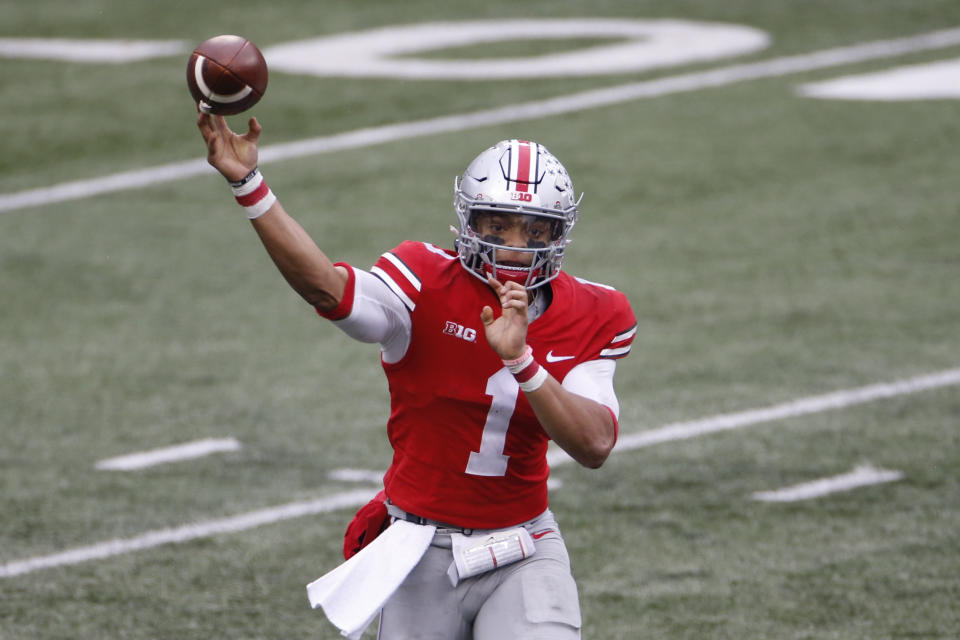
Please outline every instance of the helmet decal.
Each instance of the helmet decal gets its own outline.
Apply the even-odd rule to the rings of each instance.
[[[536,191],[537,183],[537,161],[539,157],[539,145],[528,141],[512,140],[510,144],[510,153],[504,156],[508,161],[508,168],[505,173],[508,183],[512,182],[516,192],[528,192],[531,182],[533,186],[533,191]]]

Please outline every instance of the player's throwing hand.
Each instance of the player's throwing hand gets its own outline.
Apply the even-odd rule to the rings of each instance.
[[[247,134],[241,135],[237,134],[231,130],[223,116],[206,114],[198,110],[197,125],[207,145],[207,160],[214,167],[229,181],[240,181],[258,165],[258,142],[262,128],[256,118],[249,118]]]

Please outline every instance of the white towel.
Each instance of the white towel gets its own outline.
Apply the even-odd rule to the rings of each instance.
[[[358,640],[385,603],[423,556],[433,538],[437,527],[420,525],[398,520],[391,525],[370,544],[338,567],[306,586],[308,597],[313,608],[322,607],[328,619],[350,640]]]

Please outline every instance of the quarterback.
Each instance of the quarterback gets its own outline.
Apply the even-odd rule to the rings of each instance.
[[[396,531],[422,532],[425,541],[378,607],[381,639],[430,638],[450,640],[579,639],[581,622],[577,591],[561,532],[548,504],[546,453],[550,439],[586,468],[601,467],[617,441],[619,406],[613,384],[616,361],[629,353],[637,322],[625,296],[611,287],[575,278],[560,269],[564,255],[580,204],[567,171],[545,147],[533,141],[505,140],[480,153],[455,182],[456,239],[453,250],[410,240],[382,254],[368,270],[332,261],[284,209],[257,168],[260,124],[253,118],[242,136],[230,130],[223,117],[200,113],[197,124],[208,148],[208,160],[227,180],[271,258],[291,286],[321,315],[355,340],[378,344],[392,402],[387,431],[394,454],[380,494],[349,525],[343,549],[348,562],[377,563],[403,554],[382,547],[400,540]],[[365,589],[353,585],[359,599]]]

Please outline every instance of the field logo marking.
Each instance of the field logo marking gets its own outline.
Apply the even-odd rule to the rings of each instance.
[[[174,543],[180,543],[226,533],[234,533],[286,520],[363,505],[373,497],[376,489],[357,489],[305,502],[297,502],[220,519],[150,532],[131,538],[117,539],[0,565],[0,578],[12,577],[44,569],[76,564]],[[740,428],[756,424],[824,411],[840,409],[862,403],[960,384],[960,368],[889,383],[884,383],[799,399],[785,404],[676,424],[622,438],[613,453],[621,452],[656,443],[692,438],[710,433]],[[571,461],[565,453],[561,458],[551,451],[552,466]],[[356,478],[363,475],[351,470],[340,475],[341,479]],[[363,479],[373,479],[368,475]]]
[[[103,470],[120,470],[127,471],[140,469],[161,464],[198,458],[219,452],[237,451],[241,449],[241,445],[235,438],[223,438],[217,439],[209,438],[188,443],[105,459],[96,463],[95,468]]]
[[[634,72],[720,59],[755,52],[768,46],[771,38],[762,30],[742,25],[665,19],[657,20],[621,19],[558,18],[531,20],[491,20],[440,22],[393,26],[285,43],[264,49],[263,53],[272,71],[318,76],[403,78],[408,79],[479,81],[498,79],[582,76]],[[416,58],[411,54],[488,43],[492,52],[502,42],[573,38],[598,38],[625,41],[549,54],[516,58],[450,59]]]
[[[771,491],[756,492],[751,495],[755,500],[767,502],[792,502],[816,498],[839,492],[849,491],[857,488],[898,481],[903,478],[903,473],[896,471],[877,469],[869,465],[864,465],[857,467],[849,473],[821,479]]]
[[[846,100],[891,101],[951,99],[960,99],[960,58],[927,63],[901,66],[878,72],[844,76],[826,81],[804,84],[798,88],[797,93],[802,96],[814,98]]]
[[[497,107],[469,113],[373,127],[260,148],[260,164],[351,149],[357,149],[406,139],[539,119],[643,99],[730,85],[745,81],[773,77],[904,55],[908,53],[960,45],[960,27],[892,40],[884,40],[696,72],[586,91],[553,98]],[[98,178],[61,183],[50,187],[0,194],[0,212],[68,201],[168,182],[215,172],[203,158],[119,173]]]

